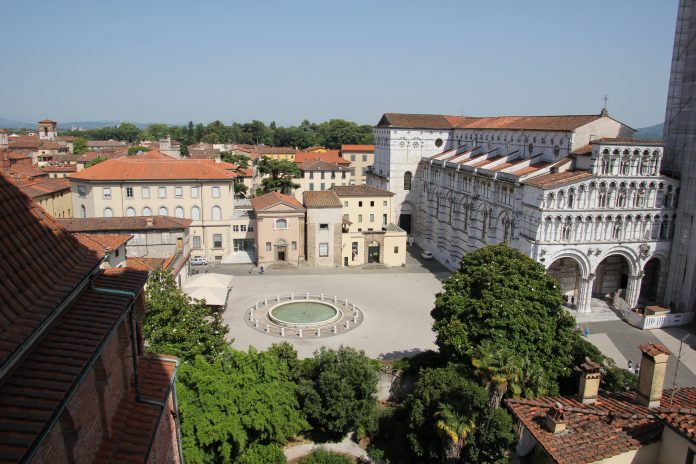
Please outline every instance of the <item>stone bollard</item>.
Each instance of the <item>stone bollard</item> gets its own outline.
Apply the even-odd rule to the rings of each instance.
[[[316,334],[317,337],[320,337],[321,335],[321,330],[322,329],[318,328]]]
[[[352,308],[354,312],[356,309],[355,304],[352,304]]]
[[[333,296],[335,297],[333,299],[334,303],[337,303],[337,296]]]
[[[346,329],[348,329],[350,325],[350,321],[346,321],[345,326]]]
[[[346,298],[345,302],[345,306],[348,307],[349,307],[349,302],[347,298]]]
[[[280,297],[278,294],[276,297],[276,302],[279,302],[280,301]]]
[[[254,319],[253,310],[250,310],[249,317],[249,321],[252,321],[253,323]]]
[[[295,292],[291,293],[290,299],[293,300],[294,300],[294,293]]]
[[[302,338],[303,336],[303,330],[301,329],[300,328],[298,334],[299,338]]]
[[[281,337],[284,337],[285,335],[285,329],[283,328],[281,328]]]
[[[306,292],[305,299],[309,299],[309,294],[310,293]]]
[[[267,323],[265,327],[265,332],[268,333],[269,333],[270,329],[269,325]]]
[[[257,328],[258,328],[258,320],[255,320],[254,323],[254,327]]]
[[[336,334],[337,332],[337,327],[335,324],[332,329],[333,333]]]
[[[353,324],[357,324],[358,315],[356,314],[354,314],[353,319]]]
[[[258,303],[259,302],[255,303],[255,305],[254,309],[257,310],[258,310]]]
[[[320,295],[320,300],[323,301],[324,299],[324,295],[322,292]]]
[[[266,297],[264,300],[264,305],[267,305],[268,304],[268,300]]]

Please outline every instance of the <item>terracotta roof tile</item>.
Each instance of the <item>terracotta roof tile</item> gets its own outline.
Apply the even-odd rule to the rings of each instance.
[[[19,182],[15,182],[22,192],[33,198],[37,198],[42,196],[60,192],[69,193],[70,185],[69,181],[62,179],[56,179],[40,178],[31,181]]]
[[[346,166],[350,164],[350,162],[341,157],[338,150],[329,150],[325,152],[299,152],[295,154],[294,161],[295,163],[300,164],[313,160],[319,160],[335,164]]]
[[[134,155],[133,154],[133,158],[138,159],[163,159],[168,160],[175,159],[174,157],[164,154],[157,150],[152,150],[147,152]]]
[[[229,180],[235,177],[234,173],[218,167],[214,163],[210,163],[200,160],[133,159],[133,157],[127,157],[108,160],[78,172],[69,176],[70,179],[83,180],[100,180],[104,181],[123,180]]]
[[[601,118],[601,115],[570,115],[548,116],[511,116],[479,117],[421,114],[385,113],[376,127],[393,127],[439,129],[477,129],[520,130],[547,130],[570,131]]]
[[[562,172],[543,174],[524,181],[527,185],[548,189],[572,183],[592,177],[592,173],[588,171],[582,170],[575,171],[571,170]]]
[[[133,235],[121,234],[99,234],[75,233],[75,235],[81,243],[97,252],[108,252],[116,249],[133,238]]]
[[[192,219],[178,218],[167,216],[136,216],[134,217],[89,218],[79,218],[55,219],[58,224],[71,232],[89,232],[112,231],[164,230],[174,230],[188,228],[192,222]],[[148,219],[152,219],[152,226],[148,225]]]
[[[341,152],[374,152],[374,145],[366,144],[345,144],[341,146]]]
[[[334,163],[332,163],[318,159],[319,160],[309,160],[302,163],[298,164],[298,168],[303,171],[348,171],[348,168],[344,166],[340,166]]]
[[[295,154],[299,151],[297,149],[289,147],[258,147],[253,151],[259,155],[272,154]]]
[[[306,208],[342,208],[342,203],[336,192],[332,190],[328,190],[326,191],[305,191],[303,194],[303,201]]]
[[[395,194],[383,189],[368,185],[362,184],[360,185],[336,186],[330,188],[329,190],[335,191],[339,197],[356,196],[374,196],[389,197]]]
[[[263,210],[276,205],[281,204],[291,207],[295,209],[303,210],[305,209],[301,203],[293,197],[276,192],[271,192],[269,193],[251,198],[251,202],[252,208],[256,211]]]
[[[126,261],[126,267],[133,268],[139,270],[146,271],[150,271],[162,269],[166,258],[132,257],[134,258],[129,257]]]

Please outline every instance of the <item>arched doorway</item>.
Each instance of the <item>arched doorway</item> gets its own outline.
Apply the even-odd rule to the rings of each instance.
[[[561,258],[554,261],[546,272],[559,284],[561,293],[562,293],[567,304],[574,307],[578,301],[580,285],[580,280],[582,272],[579,264],[574,258]]]
[[[658,282],[661,264],[659,259],[655,258],[651,258],[644,266],[644,274],[642,278],[639,299],[640,304],[646,304],[655,303],[657,299],[658,286]]]
[[[602,298],[608,295],[613,295],[617,290],[622,290],[622,295],[625,296],[628,283],[628,277],[630,273],[630,266],[628,261],[623,255],[610,255],[603,259],[597,267],[592,291],[594,297]]]
[[[406,201],[402,203],[399,219],[399,226],[407,232],[407,234],[411,234],[412,226],[412,206],[410,202]]]

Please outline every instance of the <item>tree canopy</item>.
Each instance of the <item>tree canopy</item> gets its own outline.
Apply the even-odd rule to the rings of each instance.
[[[568,373],[571,360],[570,352],[576,333],[574,320],[562,308],[562,297],[556,282],[546,274],[544,267],[525,255],[503,244],[484,247],[462,258],[460,270],[445,281],[442,292],[437,295],[435,307],[431,313],[435,321],[433,327],[437,334],[436,342],[442,353],[451,361],[469,363],[479,345],[488,340],[499,349],[507,350],[530,362],[534,371],[540,369],[546,374],[547,390],[551,393],[557,393],[557,378]]]
[[[282,443],[291,437],[309,428],[304,413],[300,410],[296,394],[296,384],[290,380],[286,365],[270,352],[258,352],[252,348],[247,353],[226,348],[222,354],[212,361],[198,355],[191,364],[183,364],[179,371],[178,391],[184,454],[187,462],[196,464],[233,462],[254,444],[267,445]],[[254,448],[246,453],[245,462],[255,462],[252,458],[261,455],[278,456],[273,449]]]
[[[76,154],[80,154],[84,153],[89,150],[88,149],[87,140],[83,138],[78,137],[73,140],[73,153]]]
[[[95,165],[107,160],[108,158],[100,156],[97,156],[97,157],[85,163],[85,168],[87,168]]]
[[[262,179],[262,186],[257,190],[257,194],[263,194],[275,191],[283,193],[290,193],[292,189],[299,188],[299,184],[293,182],[293,178],[300,177],[301,172],[297,165],[289,160],[282,160],[262,157],[257,163],[257,171],[261,174],[269,176]]]
[[[185,361],[191,362],[198,356],[202,356],[209,360],[215,359],[228,346],[225,338],[228,328],[222,322],[221,314],[210,309],[203,300],[193,300],[183,293],[177,286],[171,272],[158,270],[151,273],[146,290],[146,299],[147,311],[143,320],[143,330],[148,350],[155,352],[175,355]]]

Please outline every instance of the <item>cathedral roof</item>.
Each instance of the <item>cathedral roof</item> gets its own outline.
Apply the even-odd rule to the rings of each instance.
[[[526,185],[537,187],[544,189],[549,189],[576,182],[593,176],[590,171],[582,170],[571,170],[569,171],[545,174],[534,177],[525,181]]]
[[[391,127],[437,129],[479,129],[502,130],[533,130],[556,131],[571,131],[603,117],[601,114],[587,115],[528,116],[510,116],[480,117],[420,114],[385,113],[376,127]]]

